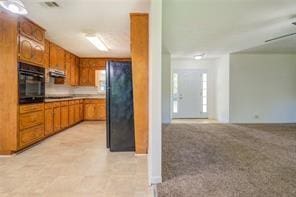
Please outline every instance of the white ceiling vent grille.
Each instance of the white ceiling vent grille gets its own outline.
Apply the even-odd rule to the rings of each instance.
[[[60,7],[58,3],[54,1],[46,1],[48,2],[43,2],[42,4],[47,7],[51,8],[55,8]]]

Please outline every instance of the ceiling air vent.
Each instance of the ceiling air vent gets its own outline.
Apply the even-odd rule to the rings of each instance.
[[[53,8],[60,7],[58,3],[53,1],[46,1],[48,2],[43,2],[44,5],[50,8]]]

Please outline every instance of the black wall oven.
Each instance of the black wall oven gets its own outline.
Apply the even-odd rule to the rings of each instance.
[[[44,101],[45,93],[45,69],[43,68],[23,63],[19,63],[18,73],[19,87],[19,102],[20,104],[33,103],[43,102]]]

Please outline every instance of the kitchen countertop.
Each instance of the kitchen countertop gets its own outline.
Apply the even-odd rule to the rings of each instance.
[[[53,98],[49,99],[45,99],[44,102],[46,103],[51,102],[55,102],[66,101],[73,100],[88,99],[104,99],[106,98],[105,95],[93,95],[91,96],[76,96],[68,98],[52,99]]]

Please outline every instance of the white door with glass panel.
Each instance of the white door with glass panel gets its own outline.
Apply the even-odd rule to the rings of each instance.
[[[173,118],[207,118],[207,72],[202,70],[177,69],[173,71],[173,103]]]

